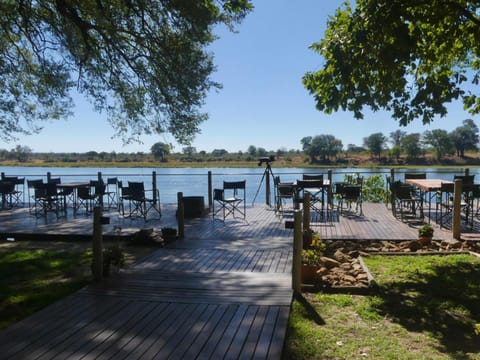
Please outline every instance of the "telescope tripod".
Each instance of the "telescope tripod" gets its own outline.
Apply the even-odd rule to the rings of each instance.
[[[274,184],[274,175],[271,168],[271,164],[267,163],[266,167],[261,179],[260,183],[253,200],[252,203],[253,206],[258,195],[264,181],[266,177],[271,177]],[[271,187],[268,187],[266,193],[266,204],[271,207],[270,196],[270,191]]]

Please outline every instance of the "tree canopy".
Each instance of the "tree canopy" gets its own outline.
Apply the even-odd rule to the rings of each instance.
[[[319,71],[305,73],[303,80],[304,86],[314,96],[318,110],[330,113],[340,109],[351,111],[357,119],[363,118],[365,106],[374,111],[382,109],[391,112],[394,119],[405,125],[417,118],[428,124],[437,116],[446,116],[446,104],[458,99],[462,100],[465,108],[474,114],[480,113],[480,101],[477,90],[480,74],[480,1],[454,0],[356,0],[354,9],[347,3],[336,11],[335,15],[329,18],[324,38],[310,47],[325,59]]]
[[[206,47],[215,40],[212,27],[223,23],[232,28],[254,7],[249,0],[208,0],[202,1],[180,0],[73,0],[34,0],[12,1],[0,1],[0,139],[9,140],[17,133],[32,133],[40,130],[39,120],[64,118],[70,116],[72,105],[71,90],[75,89],[89,98],[97,111],[106,112],[115,132],[127,142],[136,139],[142,134],[171,133],[178,142],[186,144],[198,133],[198,125],[208,117],[200,108],[209,89],[221,87],[209,77],[214,70],[213,57]]]

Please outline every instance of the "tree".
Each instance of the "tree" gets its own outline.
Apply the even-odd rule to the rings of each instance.
[[[422,153],[421,140],[421,134],[417,133],[412,133],[403,137],[401,144],[403,150],[406,154],[408,160],[413,160],[417,159],[420,154]]]
[[[374,133],[365,138],[364,139],[364,146],[369,150],[371,154],[378,157],[379,158],[384,148],[387,139],[382,133],[378,132],[379,133]]]
[[[392,112],[393,116],[402,126],[419,117],[425,124],[430,122],[437,116],[443,117],[447,114],[446,104],[460,98],[466,109],[475,114],[480,113],[480,98],[473,91],[480,80],[480,2],[460,0],[356,0],[354,9],[347,3],[329,19],[324,38],[310,47],[325,59],[319,71],[305,73],[302,83],[315,98],[317,110],[330,113],[341,109],[351,111],[357,119],[363,118],[364,106],[376,111],[382,109]]]
[[[170,149],[169,145],[162,142],[158,142],[152,145],[150,150],[155,160],[163,162],[167,162],[168,160],[168,156],[170,153]]]
[[[478,150],[479,135],[478,134],[479,130],[477,126],[472,119],[468,119],[463,121],[462,126],[458,127],[452,132],[451,136],[458,156],[463,157],[465,156],[465,150]]]
[[[407,134],[406,132],[398,129],[398,130],[395,131],[390,133],[389,135],[393,146],[401,147],[401,144],[402,140]]]
[[[446,130],[440,129],[437,129],[429,131],[425,131],[423,137],[426,144],[431,146],[435,152],[437,160],[441,160],[441,158],[448,154],[452,153],[454,147],[453,145],[452,138]]]
[[[304,152],[310,157],[310,163],[316,162],[315,161],[318,156],[323,161],[327,160],[338,155],[338,153],[342,151],[343,147],[342,141],[338,139],[331,135],[318,135],[314,137],[306,137],[301,140],[303,147]]]
[[[72,100],[69,95],[74,88],[91,100],[96,110],[106,112],[115,131],[127,142],[135,139],[142,134],[170,132],[180,143],[188,144],[198,131],[198,125],[208,117],[200,109],[209,90],[221,86],[209,78],[214,69],[213,59],[208,47],[215,39],[212,28],[221,23],[233,28],[253,7],[249,0],[164,1],[157,0],[145,1],[110,0],[95,1],[25,0],[25,1],[0,1],[0,131],[0,137],[8,141],[17,133],[39,132],[38,120],[65,118],[69,116]]]
[[[257,148],[253,145],[250,145],[247,150],[248,154],[252,156],[256,156],[257,152]]]
[[[14,156],[16,157],[19,162],[27,162],[29,158],[32,153],[32,149],[27,146],[16,145],[15,149],[12,149],[12,154],[16,154]]]

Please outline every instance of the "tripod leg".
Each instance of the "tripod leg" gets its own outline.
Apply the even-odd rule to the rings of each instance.
[[[252,203],[252,207],[254,204],[256,199],[261,188],[261,186],[265,178],[265,176],[266,172],[264,172],[261,179],[260,183],[253,200]]]

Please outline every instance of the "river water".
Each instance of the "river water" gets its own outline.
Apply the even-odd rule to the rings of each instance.
[[[273,176],[280,176],[282,182],[294,181],[301,178],[303,173],[322,174],[327,177],[328,168],[276,168],[272,165],[270,172],[264,167],[238,168],[98,168],[70,167],[66,168],[50,167],[0,167],[0,171],[7,176],[17,176],[29,179],[42,179],[46,180],[48,171],[54,177],[60,177],[64,183],[68,182],[87,181],[98,177],[100,171],[104,180],[110,177],[116,177],[125,183],[129,181],[145,181],[145,188],[152,188],[152,173],[156,172],[157,186],[160,192],[161,203],[176,203],[177,193],[182,192],[184,196],[204,196],[207,200],[208,190],[208,172],[212,172],[212,182],[213,188],[221,188],[224,180],[230,181],[235,180],[246,180],[247,187],[246,191],[247,203],[265,203],[265,189],[266,177],[268,176],[273,187]],[[366,178],[380,174],[385,177],[390,174],[390,169],[344,168],[332,170],[332,182],[343,181],[345,175],[358,173]],[[461,175],[465,172],[462,168],[450,169],[445,169],[426,168],[412,170],[408,168],[408,172],[427,172],[427,178],[438,178],[452,181],[454,175]],[[403,179],[404,169],[395,169],[395,179]],[[471,168],[470,174],[480,176],[478,168]]]

